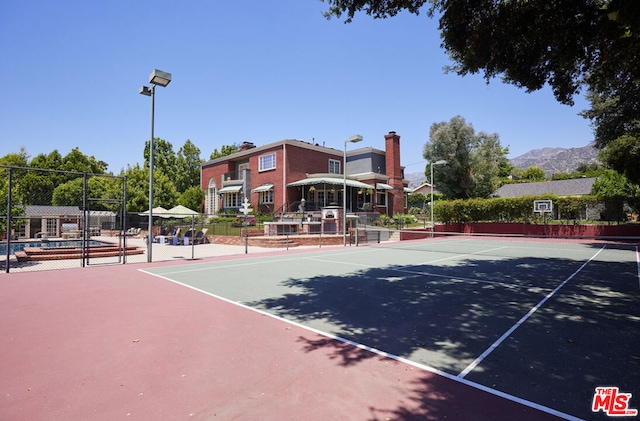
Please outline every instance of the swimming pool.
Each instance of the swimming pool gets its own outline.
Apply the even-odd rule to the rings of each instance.
[[[34,248],[57,248],[82,247],[82,240],[56,240],[54,241],[22,241],[12,242],[10,245],[10,253],[14,254],[19,251],[23,251],[25,247]],[[95,240],[88,240],[88,246],[92,248],[97,247],[105,247],[115,245],[112,243]],[[0,256],[6,256],[7,248],[6,243],[0,243]]]

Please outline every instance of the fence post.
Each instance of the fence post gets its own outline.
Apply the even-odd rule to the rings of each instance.
[[[6,273],[9,273],[9,269],[11,250],[11,217],[12,195],[12,168],[8,168],[8,188],[7,201],[6,234],[7,241],[6,246],[6,265],[5,269]]]
[[[126,206],[127,201],[126,190],[126,174],[123,178],[123,199],[122,204],[120,208],[121,209],[120,220],[120,231],[118,235],[121,240],[123,245],[122,252],[122,263],[126,265],[126,255],[127,257],[126,248],[126,236],[122,235],[126,232],[125,228],[126,224],[127,211]]]
[[[87,235],[88,231],[87,220],[87,208],[88,204],[87,197],[87,173],[83,171],[83,187],[82,210],[82,218],[81,241],[81,266],[85,267],[86,263],[88,263],[88,252]]]

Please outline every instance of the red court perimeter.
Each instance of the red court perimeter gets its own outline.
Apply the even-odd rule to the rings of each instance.
[[[382,357],[199,292],[140,272],[146,265],[129,265],[0,275],[0,365],[0,420],[272,420],[440,420],[445,419],[492,420],[505,419],[534,420],[557,419],[552,415],[401,362]],[[321,345],[309,350],[309,342]]]

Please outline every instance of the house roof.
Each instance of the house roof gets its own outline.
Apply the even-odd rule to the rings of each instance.
[[[317,144],[307,142],[303,140],[291,139],[282,140],[244,150],[208,161],[201,164],[201,168],[214,164],[230,160],[233,161],[241,159],[258,153],[258,154],[275,147],[281,147],[284,145],[290,145],[332,154],[339,158],[343,156],[343,152],[339,150]]]
[[[431,184],[426,182],[420,185],[411,191],[413,193],[419,193],[423,194],[427,193],[427,194],[431,192]],[[434,187],[434,191],[433,189],[434,194],[440,194],[439,190],[438,189]]]
[[[75,206],[61,206],[39,205],[27,205],[25,208],[25,216],[61,216],[66,215],[77,216],[81,214],[79,207]]]
[[[592,187],[597,178],[577,178],[579,179],[557,180],[539,182],[510,184],[506,184],[499,188],[494,194],[495,197],[509,198],[513,197],[534,196],[549,194],[553,194],[559,196],[570,196],[587,195],[591,193]]]

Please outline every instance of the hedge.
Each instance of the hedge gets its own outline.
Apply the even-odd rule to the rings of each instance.
[[[454,222],[478,222],[482,221],[497,222],[523,222],[528,223],[540,219],[542,216],[533,212],[533,200],[553,200],[554,215],[559,215],[563,219],[580,219],[581,213],[589,206],[594,206],[602,201],[593,196],[567,197],[560,197],[549,195],[543,196],[526,196],[515,198],[498,198],[439,201],[435,203],[434,216],[437,220],[445,223]]]

